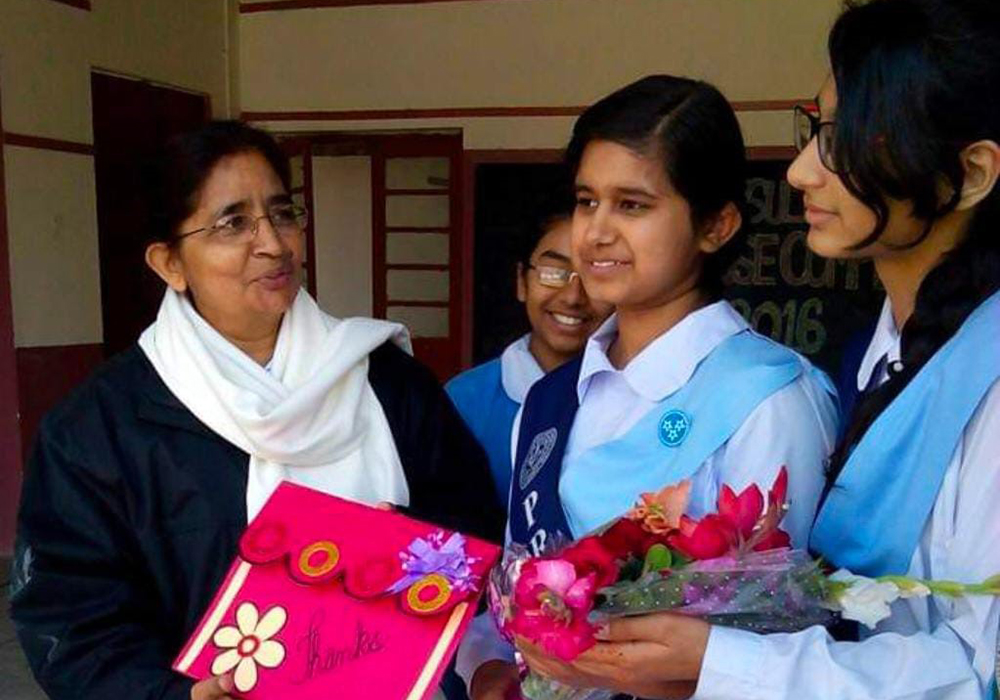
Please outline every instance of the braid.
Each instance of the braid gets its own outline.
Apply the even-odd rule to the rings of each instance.
[[[979,207],[962,241],[923,280],[918,290],[914,312],[903,327],[901,342],[903,370],[890,373],[890,380],[862,399],[855,410],[843,439],[832,459],[828,475],[828,484],[832,484],[839,474],[855,446],[882,412],[903,390],[929,360],[958,330],[971,313],[985,300],[1000,289],[1000,190],[995,190]]]

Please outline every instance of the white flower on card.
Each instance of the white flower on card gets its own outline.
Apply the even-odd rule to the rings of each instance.
[[[836,603],[839,607],[843,618],[856,621],[866,625],[870,629],[874,629],[880,621],[890,616],[890,605],[901,596],[900,588],[893,582],[882,582],[853,574],[842,569],[829,576],[830,580],[849,584],[836,596]]]
[[[281,606],[273,606],[261,617],[254,603],[244,602],[238,608],[236,614],[237,626],[225,626],[218,628],[213,637],[214,644],[225,650],[212,662],[211,674],[220,675],[236,669],[233,677],[235,688],[241,692],[248,692],[257,684],[258,676],[257,666],[274,669],[281,664],[285,657],[285,648],[281,643],[271,638],[280,631],[287,621],[287,611]]]

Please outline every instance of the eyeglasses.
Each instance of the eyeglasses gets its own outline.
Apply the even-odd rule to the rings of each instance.
[[[206,237],[222,242],[236,244],[251,242],[256,236],[262,219],[268,219],[271,225],[279,235],[290,236],[301,234],[305,228],[308,220],[308,213],[305,208],[293,205],[282,205],[271,208],[267,214],[256,217],[250,214],[242,213],[229,214],[218,220],[214,225],[176,235],[177,240],[203,232],[207,232]]]
[[[536,265],[528,263],[527,268],[535,270],[538,273],[539,283],[546,287],[555,288],[562,288],[567,286],[575,278],[579,278],[579,273],[575,271],[562,267],[543,265]]]
[[[841,173],[835,166],[833,157],[835,146],[835,121],[823,121],[815,114],[815,110],[805,106],[794,106],[794,128],[795,146],[798,152],[804,151],[811,141],[816,137],[821,164],[833,173]]]

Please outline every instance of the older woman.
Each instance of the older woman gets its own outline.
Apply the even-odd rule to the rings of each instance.
[[[37,679],[52,698],[200,699],[225,697],[232,684],[227,677],[194,684],[170,671],[170,661],[204,612],[234,555],[239,534],[283,478],[365,503],[391,502],[408,508],[415,516],[497,540],[503,521],[484,455],[431,374],[407,354],[408,338],[402,326],[369,319],[338,320],[324,314],[300,286],[306,212],[291,201],[288,162],[271,137],[237,122],[217,122],[171,143],[160,165],[146,262],[168,285],[158,316],[136,345],[110,361],[43,420],[23,490],[11,602],[18,635]]]

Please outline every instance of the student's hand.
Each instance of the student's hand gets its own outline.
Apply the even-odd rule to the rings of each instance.
[[[389,511],[391,512],[396,510],[396,505],[391,502],[381,501],[376,504],[375,508],[385,511]]]
[[[491,660],[479,666],[475,672],[470,687],[470,700],[506,700],[511,692],[519,686],[519,674],[515,664],[499,660]]]
[[[702,620],[666,613],[654,613],[645,615],[610,620],[598,635],[601,641],[569,663],[562,662],[520,638],[517,644],[531,670],[573,687],[607,688],[624,694],[653,699],[688,698],[694,693],[711,627]]]
[[[191,693],[191,700],[233,700],[229,694],[234,689],[234,684],[231,674],[227,674],[206,679],[196,683],[192,686]]]

